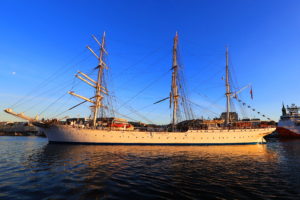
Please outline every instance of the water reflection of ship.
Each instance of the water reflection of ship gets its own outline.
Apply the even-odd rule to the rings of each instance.
[[[257,162],[263,162],[271,160],[276,160],[277,154],[271,149],[264,145],[241,145],[209,146],[161,146],[119,145],[86,145],[52,144],[48,144],[39,152],[31,155],[28,159],[32,161],[40,163],[44,165],[56,165],[60,163],[64,165],[71,164],[79,164],[91,167],[92,166],[104,166],[102,165],[119,166],[126,165],[132,162],[139,162],[139,159],[148,159],[163,158],[172,159],[172,158],[188,160],[207,159],[209,160],[214,159],[228,159],[235,163],[239,160],[254,160]]]
[[[169,199],[175,199],[174,195],[169,196],[165,193],[184,192],[184,197],[188,191],[191,194],[201,194],[201,190],[205,189],[213,193],[221,191],[214,189],[212,190],[207,187],[213,188],[226,184],[225,188],[232,189],[232,185],[238,187],[244,185],[241,188],[249,186],[249,178],[253,186],[253,191],[257,191],[257,180],[262,184],[267,177],[267,184],[270,178],[266,175],[271,171],[276,172],[278,160],[277,154],[268,148],[269,145],[199,146],[144,146],[112,145],[81,145],[49,144],[37,151],[34,151],[32,155],[23,160],[29,165],[37,184],[42,184],[45,191],[54,191],[53,188],[57,189],[64,187],[64,194],[72,195],[76,198],[86,197],[82,199],[101,199],[107,196],[111,197],[111,194],[116,199],[133,197],[158,197],[174,197]],[[200,197],[196,195],[195,199],[200,199]],[[271,177],[272,181],[277,181]]]

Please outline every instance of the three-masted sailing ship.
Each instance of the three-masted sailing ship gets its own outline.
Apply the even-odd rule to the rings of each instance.
[[[107,54],[105,47],[105,32],[100,43],[97,38],[93,36],[100,49],[98,56],[89,46],[88,48],[98,60],[98,71],[97,80],[94,80],[86,74],[82,72],[78,72],[77,77],[95,89],[95,96],[91,98],[84,97],[71,91],[68,93],[92,104],[92,119],[86,123],[80,125],[72,121],[62,122],[54,120],[43,121],[29,117],[21,113],[17,113],[8,107],[5,112],[26,120],[38,127],[41,131],[45,133],[50,143],[73,143],[96,144],[155,144],[160,145],[164,144],[173,145],[199,145],[222,144],[257,144],[266,142],[263,137],[273,132],[276,129],[272,127],[254,127],[249,128],[233,127],[231,124],[230,100],[232,96],[230,89],[229,75],[228,70],[228,51],[226,51],[226,108],[227,106],[225,121],[219,120],[218,126],[215,121],[206,122],[206,125],[215,125],[213,126],[204,126],[201,128],[196,128],[178,129],[178,116],[180,93],[179,95],[178,76],[177,48],[178,42],[178,37],[177,32],[174,39],[172,65],[172,76],[170,96],[162,100],[169,100],[172,110],[172,116],[171,125],[163,129],[143,129],[137,128],[123,119],[113,118],[98,118],[99,109],[106,109],[103,103],[103,99],[109,92],[103,83],[103,72],[108,69],[103,57]]]

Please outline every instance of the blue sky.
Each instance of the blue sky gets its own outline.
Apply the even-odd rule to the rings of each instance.
[[[184,67],[189,94],[192,101],[210,110],[195,108],[195,115],[213,118],[225,108],[224,87],[223,81],[225,60],[225,46],[229,47],[231,67],[240,87],[251,83],[253,86],[254,100],[250,99],[249,88],[242,93],[243,100],[258,110],[275,120],[279,119],[282,103],[299,103],[300,96],[297,85],[300,69],[300,2],[295,0],[191,0],[179,1],[173,0],[113,1],[61,1],[9,1],[1,0],[0,8],[0,110],[9,107],[22,98],[21,104],[13,108],[17,111],[33,116],[45,110],[40,116],[45,117],[52,117],[81,101],[64,94],[71,89],[87,96],[92,95],[91,89],[73,78],[76,71],[90,72],[97,62],[84,46],[97,47],[90,34],[95,34],[99,39],[105,30],[107,37],[108,62],[111,75],[110,87],[117,99],[116,109],[125,102],[148,119],[156,123],[170,122],[170,114],[167,102],[156,105],[152,103],[169,95],[170,75],[172,40],[177,30],[179,35],[180,59]],[[89,108],[87,104],[61,116],[89,116]],[[133,109],[123,107],[118,111],[137,120],[143,120],[137,115],[131,113]],[[0,121],[17,119],[1,112]],[[258,117],[256,114],[246,109],[248,117]]]

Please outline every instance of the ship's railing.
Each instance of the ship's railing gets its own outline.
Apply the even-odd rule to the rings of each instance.
[[[263,129],[270,128],[274,128],[277,126],[270,125],[269,126],[259,127],[260,126],[244,127],[225,127],[209,128],[200,128],[202,129],[196,128],[191,128],[188,130],[236,130],[240,129],[238,130],[251,129]]]
[[[107,131],[130,131],[151,132],[172,132],[171,127],[166,126],[158,127],[134,127],[134,129],[127,129],[126,127],[122,128],[122,127],[118,128],[107,126],[101,126],[93,127],[88,124],[90,123],[75,123],[69,124],[58,121],[55,122],[58,124],[62,124],[73,128],[84,129],[109,130]],[[190,127],[186,127],[179,129],[179,128],[174,132],[185,132],[189,130],[239,130],[256,129],[275,128],[275,125],[263,124],[255,124],[257,125],[247,126],[222,126],[224,125],[216,126],[206,126]]]

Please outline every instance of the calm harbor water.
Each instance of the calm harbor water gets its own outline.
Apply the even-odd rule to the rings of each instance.
[[[300,199],[300,140],[288,141],[271,140],[265,145],[207,146],[125,146],[81,145],[48,144],[46,138],[32,137],[9,137],[1,136],[0,141],[0,199],[213,199],[271,199],[275,198],[288,199]]]

